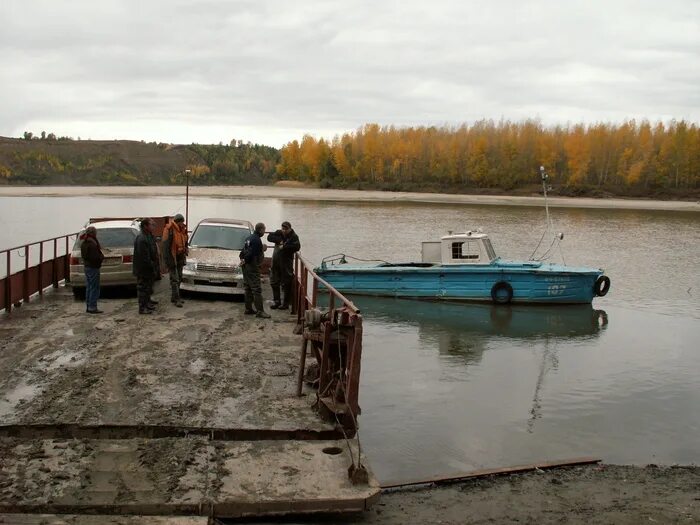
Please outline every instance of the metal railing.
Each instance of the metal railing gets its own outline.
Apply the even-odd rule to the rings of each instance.
[[[306,367],[307,348],[309,343],[318,365],[317,387],[318,407],[321,412],[333,417],[348,430],[355,431],[357,427],[357,416],[360,412],[358,399],[361,364],[363,325],[360,310],[347,298],[314,272],[313,267],[300,254],[295,254],[295,272],[293,313],[297,314],[297,332],[303,335],[297,382],[297,395],[302,395],[302,391]]]
[[[79,233],[72,233],[7,249],[0,250],[0,261],[5,261],[5,274],[0,280],[0,310],[4,309],[9,314],[13,308],[29,301],[30,297],[36,293],[43,295],[45,289],[52,285],[56,289],[61,281],[70,282],[70,264],[71,242]],[[15,254],[15,259],[19,258],[23,259],[23,264],[13,265],[13,254]],[[19,271],[13,272],[13,267],[20,267]],[[32,264],[32,259],[38,260],[37,264]],[[50,243],[46,251],[46,243]]]

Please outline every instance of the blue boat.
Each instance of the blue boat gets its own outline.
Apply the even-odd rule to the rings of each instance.
[[[610,287],[610,280],[601,269],[568,266],[540,261],[508,261],[497,256],[487,234],[468,231],[460,234],[449,234],[434,242],[424,242],[422,246],[422,261],[407,263],[348,264],[349,255],[339,254],[325,258],[315,272],[340,292],[362,295],[434,300],[492,302],[498,304],[522,303],[559,304],[590,304],[595,297],[606,295]]]

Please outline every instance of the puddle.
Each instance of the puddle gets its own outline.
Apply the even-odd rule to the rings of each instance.
[[[74,351],[58,350],[39,359],[37,363],[37,369],[44,371],[49,371],[58,369],[62,367],[76,367],[82,365],[85,361],[85,353],[82,351]]]
[[[200,358],[197,358],[196,360],[191,363],[190,364],[188,368],[191,373],[197,375],[199,375],[205,367],[206,365],[206,361]]]
[[[4,394],[0,394],[0,418],[4,418],[13,413],[17,405],[22,401],[29,402],[40,393],[41,389],[39,385],[30,385],[23,381],[15,386],[15,387]]]

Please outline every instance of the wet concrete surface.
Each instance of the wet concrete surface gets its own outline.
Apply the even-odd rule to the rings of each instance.
[[[163,425],[189,427],[323,431],[334,428],[322,422],[310,408],[314,396],[294,397],[300,339],[292,333],[295,317],[286,312],[273,312],[273,319],[265,320],[243,315],[243,304],[239,302],[190,299],[182,309],[170,305],[164,281],[158,296],[160,303],[154,315],[138,315],[135,298],[103,300],[99,305],[106,312],[98,316],[85,314],[83,303],[74,300],[66,288],[12,312],[12,317],[1,320],[2,340],[0,344],[0,425],[42,424],[117,425]]]
[[[242,302],[188,298],[183,309],[169,304],[166,283],[161,283],[155,295],[160,302],[154,315],[138,315],[136,298],[126,296],[99,301],[104,315],[88,315],[65,287],[18,309],[0,323],[0,511],[30,520],[41,514],[49,516],[42,523],[91,523],[79,520],[81,514],[120,515],[238,516],[288,512],[361,511],[379,496],[378,482],[370,475],[370,485],[353,486],[347,477],[352,453],[336,427],[322,420],[312,408],[316,393],[309,389],[302,398],[294,395],[301,337],[292,334],[296,318],[288,312],[272,311],[273,318],[266,320],[244,315]],[[0,522],[13,523],[1,515]]]

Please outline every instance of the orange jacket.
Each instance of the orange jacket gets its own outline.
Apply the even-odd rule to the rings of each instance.
[[[187,253],[187,239],[188,241],[187,229],[185,223],[178,224],[171,220],[166,225],[163,232],[162,239],[166,249],[169,248],[169,254],[172,256],[173,264],[177,259],[179,255],[181,257]]]

